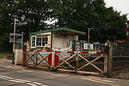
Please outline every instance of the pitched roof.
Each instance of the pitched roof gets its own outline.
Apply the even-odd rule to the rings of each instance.
[[[72,32],[83,35],[86,35],[86,33],[78,30],[72,29],[61,27],[62,28],[58,28],[45,30],[34,32],[29,33],[32,35],[33,35],[37,34],[50,32],[61,31],[67,31]]]

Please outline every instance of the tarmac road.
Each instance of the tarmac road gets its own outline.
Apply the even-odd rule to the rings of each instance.
[[[47,71],[31,70],[27,68],[21,67],[23,66],[18,66],[11,64],[11,61],[9,60],[4,59],[0,59],[0,86],[129,86],[129,81],[127,80],[112,79],[108,79],[99,77],[88,76],[84,75],[85,76],[79,75],[62,73],[58,73]]]

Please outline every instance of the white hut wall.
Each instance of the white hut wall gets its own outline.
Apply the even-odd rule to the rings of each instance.
[[[69,47],[69,44],[70,40],[78,40],[78,35],[74,35],[66,34],[66,36],[57,35],[57,33],[53,33],[53,49],[60,49]]]

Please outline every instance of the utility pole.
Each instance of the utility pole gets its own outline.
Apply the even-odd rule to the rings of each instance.
[[[17,21],[15,17],[14,20],[14,32],[13,45],[13,51],[14,53],[15,45],[15,40],[16,28],[16,21]]]
[[[23,37],[24,33],[22,31],[22,40],[21,45],[21,49],[23,49],[23,44],[24,46],[23,41]]]
[[[90,44],[89,46],[90,40],[90,30],[94,29],[92,28],[88,28],[88,49],[90,48]]]

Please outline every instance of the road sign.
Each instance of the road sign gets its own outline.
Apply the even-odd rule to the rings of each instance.
[[[22,40],[23,34],[20,34],[16,33],[15,36],[15,43],[22,43],[24,41]],[[9,38],[9,42],[12,43],[14,42],[14,33],[10,33]]]
[[[15,24],[18,26],[22,25],[26,25],[28,23],[26,22],[22,22]]]

